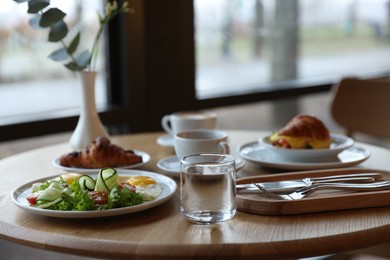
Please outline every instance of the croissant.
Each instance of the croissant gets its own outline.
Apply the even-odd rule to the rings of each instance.
[[[309,149],[328,148],[332,142],[329,131],[323,123],[323,122],[313,116],[307,115],[298,115],[291,120],[288,124],[270,137],[271,142],[274,146],[278,146],[286,148],[301,149]]]
[[[142,162],[142,156],[136,155],[133,151],[129,150],[125,150],[117,145],[111,144],[109,140],[105,137],[98,137],[90,146],[80,151],[77,151],[62,155],[60,158],[60,165],[68,167],[91,168],[118,167],[126,166],[136,164]]]

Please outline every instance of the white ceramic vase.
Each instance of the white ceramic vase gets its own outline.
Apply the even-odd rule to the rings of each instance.
[[[70,144],[73,150],[77,151],[85,148],[95,139],[100,136],[104,136],[108,137],[108,134],[103,125],[96,110],[95,95],[95,87],[96,71],[83,71],[79,73],[81,80],[81,109],[79,119],[76,128],[73,133],[70,140]]]

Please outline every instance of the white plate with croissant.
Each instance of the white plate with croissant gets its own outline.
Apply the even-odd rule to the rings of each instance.
[[[314,116],[305,114],[300,114],[291,119],[284,127],[268,136],[260,139],[259,143],[265,147],[269,152],[280,158],[288,160],[305,162],[303,161],[323,161],[328,158],[336,158],[338,154],[351,147],[354,145],[354,140],[346,136],[338,134],[330,133],[324,123],[319,119]]]
[[[338,154],[354,145],[354,140],[346,136],[338,134],[330,134],[331,140],[332,140],[328,148],[308,149],[297,149],[278,147],[273,145],[271,141],[269,136],[259,139],[259,143],[264,146],[267,150],[271,152],[276,156],[290,160],[303,161],[313,161],[323,160],[324,158],[337,157]]]
[[[108,167],[114,167],[120,169],[124,169],[135,168],[145,164],[150,160],[150,155],[145,152],[137,150],[126,150],[119,146],[111,143],[107,137],[99,137],[92,142],[90,146],[82,150],[64,154],[52,161],[53,166],[66,171],[84,173],[97,171],[95,170]]]
[[[142,162],[135,163],[117,167],[118,166],[108,166],[92,168],[74,167],[68,166],[64,166],[60,164],[60,158],[62,157],[55,158],[52,162],[52,163],[55,167],[68,172],[78,172],[83,173],[96,172],[96,168],[97,169],[108,167],[114,167],[118,169],[130,169],[139,167],[145,164],[150,161],[150,155],[145,152],[137,150],[133,150],[134,154],[135,154],[142,157]]]
[[[355,145],[343,151],[334,157],[321,158],[320,160],[305,160],[301,161],[297,160],[291,160],[277,156],[255,140],[254,142],[244,144],[238,147],[238,151],[241,157],[247,161],[258,165],[277,169],[296,170],[305,170],[326,169],[348,167],[360,164],[369,158],[372,153],[364,148]]]

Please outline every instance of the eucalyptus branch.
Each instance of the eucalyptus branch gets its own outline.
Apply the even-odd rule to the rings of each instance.
[[[57,8],[50,8],[50,0],[14,0],[15,2],[19,3],[28,2],[28,13],[36,15],[31,18],[29,22],[32,27],[36,29],[49,28],[49,42],[59,42],[62,47],[52,52],[48,57],[55,61],[64,62],[68,61],[68,63],[64,63],[65,67],[73,71],[77,71],[86,69],[91,70],[96,66],[96,61],[98,53],[98,46],[105,25],[120,13],[130,12],[126,0],[119,8],[116,0],[113,1],[107,0],[105,8],[105,13],[103,16],[98,14],[99,22],[99,29],[94,40],[91,51],[86,50],[79,52],[76,56],[76,51],[80,41],[80,32],[67,44],[64,40],[68,33],[68,28],[63,19],[67,14]]]
[[[96,58],[90,62],[89,66],[89,70],[92,70],[96,65],[96,59],[98,55],[98,51],[99,49],[98,47],[100,40],[101,35],[103,31],[105,25],[107,24],[115,17],[119,14],[122,13],[130,12],[130,10],[128,7],[128,3],[124,2],[122,6],[119,9],[116,1],[111,2],[113,3],[107,2],[106,6],[105,15],[106,16],[100,16],[99,14],[99,22],[100,24],[99,29],[95,38],[93,44],[91,51],[91,58],[95,57]]]
[[[91,57],[97,57],[98,55],[98,44],[100,40],[100,35],[101,35],[103,31],[103,27],[101,25],[99,29],[99,30],[94,40],[91,52]],[[96,65],[96,59],[95,59],[91,61],[89,65],[89,70],[91,71]]]
[[[72,61],[72,62],[76,63],[76,60],[72,53],[70,53],[68,52],[69,48],[63,40],[60,41],[64,49],[66,49],[69,56]]]

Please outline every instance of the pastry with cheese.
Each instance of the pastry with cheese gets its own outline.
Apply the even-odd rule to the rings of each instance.
[[[298,115],[291,120],[288,124],[277,132],[271,135],[270,140],[273,145],[279,147],[295,149],[316,149],[329,148],[332,141],[328,130],[325,126],[322,121],[313,116],[307,115]]]
[[[90,146],[80,151],[77,151],[62,155],[60,158],[60,164],[67,167],[90,168],[120,167],[127,166],[143,162],[142,156],[136,155],[133,151],[124,149],[114,144],[111,144],[108,138],[104,137],[98,137]]]

